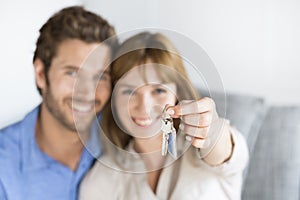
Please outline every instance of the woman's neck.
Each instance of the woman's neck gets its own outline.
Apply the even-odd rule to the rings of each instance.
[[[161,150],[162,140],[161,134],[159,134],[155,136],[150,138],[144,139],[140,139],[134,138],[134,142],[133,147],[134,148],[136,152],[141,153],[142,160],[143,160],[147,169],[147,181],[149,186],[154,193],[156,193],[156,190],[158,183],[162,170],[165,160],[165,156],[164,158],[161,154]]]
[[[161,149],[162,139],[161,134],[158,134],[150,138],[141,138],[143,139],[138,138],[134,138],[134,144],[133,146],[136,152],[141,153],[150,153],[159,151]]]

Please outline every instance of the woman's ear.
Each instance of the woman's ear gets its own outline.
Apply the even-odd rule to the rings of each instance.
[[[34,64],[34,67],[35,79],[37,87],[41,89],[42,90],[44,90],[47,84],[46,84],[47,82],[45,72],[45,68],[44,64],[41,59],[37,58],[36,58],[33,64]]]

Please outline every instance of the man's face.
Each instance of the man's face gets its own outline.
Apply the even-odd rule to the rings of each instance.
[[[108,46],[104,45],[98,46],[98,43],[93,43],[89,44],[78,40],[74,39],[65,41],[59,45],[57,54],[53,59],[48,74],[48,82],[43,89],[43,100],[47,109],[51,115],[65,127],[69,130],[74,131],[87,131],[96,115],[96,113],[100,112],[110,96],[111,92],[111,82],[108,68],[110,59],[110,50]]]

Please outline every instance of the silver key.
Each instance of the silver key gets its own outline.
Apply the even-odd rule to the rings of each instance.
[[[169,134],[171,131],[171,125],[170,121],[166,120],[168,119],[163,119],[162,122],[162,135],[163,133],[162,138],[162,156],[166,156],[168,149]]]
[[[173,126],[173,121],[172,117],[168,114],[166,112],[167,105],[163,111],[162,118],[162,152],[162,156],[166,156],[167,152],[169,152],[174,158],[177,156],[176,151],[176,130]]]

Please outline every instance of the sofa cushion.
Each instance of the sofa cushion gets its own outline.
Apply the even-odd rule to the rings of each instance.
[[[243,199],[247,200],[262,199],[283,200],[281,199],[290,200],[300,199],[300,147],[299,143],[300,139],[300,107],[271,107],[268,113],[258,136],[251,160],[250,161],[248,174],[246,178],[244,186]]]

